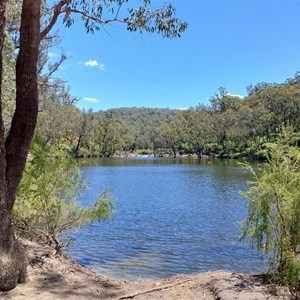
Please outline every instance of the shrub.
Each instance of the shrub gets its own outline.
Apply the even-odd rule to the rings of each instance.
[[[110,196],[108,190],[104,191],[98,198],[91,207],[81,207],[76,198],[86,186],[84,182],[83,176],[75,160],[65,157],[65,153],[61,147],[42,147],[37,139],[33,144],[31,151],[33,158],[31,162],[27,163],[21,183],[18,190],[16,202],[13,209],[13,219],[16,226],[41,232],[47,237],[49,244],[53,244],[58,252],[63,245],[58,239],[58,236],[68,230],[82,225],[95,220],[109,218],[113,212],[113,201]]]
[[[249,183],[250,186],[247,192],[242,193],[246,198],[248,202],[249,211],[247,219],[243,223],[243,233],[241,238],[250,237],[252,244],[258,248],[262,253],[267,253],[269,258],[269,272],[274,280],[278,283],[288,286],[293,293],[297,294],[299,290],[300,262],[299,253],[300,255],[300,149],[296,147],[297,135],[286,129],[283,135],[277,143],[266,144],[267,156],[267,162],[261,166],[259,171],[255,171],[251,166],[246,166],[254,176],[254,181]]]

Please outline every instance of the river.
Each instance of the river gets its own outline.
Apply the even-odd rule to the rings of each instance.
[[[68,254],[80,263],[102,274],[124,279],[137,280],[160,278],[180,273],[190,273],[223,269],[239,272],[255,273],[265,271],[267,266],[250,247],[247,243],[238,241],[241,230],[238,222],[246,218],[247,210],[245,201],[239,192],[246,189],[246,182],[249,178],[246,172],[239,166],[238,161],[152,158],[115,159],[90,159],[82,162],[82,169],[89,187],[80,197],[80,202],[85,205],[92,203],[100,192],[108,187],[115,201],[116,213],[112,220],[86,225],[72,235],[74,241],[66,250]]]

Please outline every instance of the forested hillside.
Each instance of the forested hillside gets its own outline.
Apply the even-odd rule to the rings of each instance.
[[[298,73],[292,78],[283,83],[261,83],[248,87],[248,94],[244,99],[228,94],[224,88],[220,88],[218,93],[211,97],[210,104],[206,106],[201,104],[186,110],[161,109],[157,108],[122,108],[96,112],[90,111],[80,111],[76,106],[76,101],[70,95],[64,86],[49,88],[41,103],[41,108],[36,134],[43,140],[44,144],[64,144],[70,152],[79,157],[99,156],[104,157],[110,157],[114,155],[127,155],[131,153],[136,153],[172,155],[185,154],[208,155],[225,158],[247,157],[256,158],[264,158],[264,143],[274,141],[283,126],[292,126],[296,132],[300,130],[300,78]]]
[[[56,77],[56,71],[67,58],[64,54],[54,62],[49,55],[51,47],[57,45],[59,37],[54,35],[51,39],[43,40],[40,49],[38,66],[39,104],[38,123],[35,134],[44,145],[60,145],[70,154],[76,157],[110,157],[116,155],[126,155],[133,153],[174,156],[182,154],[208,155],[225,158],[245,157],[264,158],[263,144],[268,141],[273,141],[283,126],[292,126],[296,132],[300,130],[300,77],[299,73],[282,83],[260,83],[247,87],[248,95],[242,99],[227,93],[225,88],[220,88],[217,94],[211,97],[209,105],[197,104],[192,108],[185,110],[150,108],[122,108],[96,112],[90,111],[80,111],[76,105],[79,99],[70,94],[68,86],[61,79]],[[15,50],[18,46],[18,40],[17,27],[20,9],[18,0],[11,7],[7,30],[10,34],[6,38],[3,56],[4,61],[3,88],[3,113],[6,132],[8,132],[11,118],[14,107],[15,90],[14,86]],[[47,6],[43,14],[48,15]]]
[[[300,130],[300,79],[299,74],[283,83],[276,84],[261,83],[248,87],[248,94],[244,99],[229,95],[224,88],[220,88],[218,93],[210,98],[210,105],[205,106],[201,104],[186,110],[182,110],[151,108],[122,108],[96,112],[90,111],[80,111],[76,106],[77,99],[71,95],[63,82],[58,79],[54,80],[49,84],[43,82],[49,78],[48,73],[39,75],[41,79],[40,94],[40,109],[36,134],[42,141],[44,145],[61,145],[71,154],[77,157],[110,157],[114,155],[127,155],[131,153],[162,155],[195,154],[199,157],[203,155],[208,155],[225,158],[249,157],[254,158],[264,158],[264,150],[262,146],[266,142],[274,141],[282,126],[292,126],[296,132]],[[10,109],[14,106],[8,99],[4,106],[6,124],[9,124]],[[6,90],[6,95],[14,92]]]

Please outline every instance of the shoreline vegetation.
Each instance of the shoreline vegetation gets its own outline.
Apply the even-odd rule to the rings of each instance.
[[[61,247],[49,247],[43,238],[32,238],[32,228],[36,228],[40,233],[40,223],[25,227],[29,234],[28,238],[19,232],[19,239],[23,244],[29,254],[29,265],[28,269],[30,281],[9,292],[0,294],[1,299],[43,299],[47,300],[54,299],[170,299],[219,299],[250,299],[298,299],[298,260],[297,255],[294,261],[288,260],[278,261],[278,257],[272,257],[274,262],[268,275],[255,275],[235,273],[228,271],[218,271],[186,275],[178,275],[168,278],[142,282],[135,282],[104,277],[76,263],[66,256],[58,253]],[[269,233],[259,227],[260,217],[267,215],[255,206],[257,197],[265,194],[265,184],[273,184],[274,180],[286,178],[285,183],[279,186],[288,185],[285,191],[290,191],[296,202],[299,189],[297,184],[299,176],[299,151],[298,146],[299,136],[290,129],[284,129],[284,133],[276,144],[266,144],[269,158],[265,170],[260,175],[256,175],[256,182],[245,195],[249,202],[250,209],[254,209],[255,215],[250,211],[250,215],[243,226],[244,230],[243,236],[249,236],[260,247],[262,241],[258,238]],[[30,180],[34,180],[35,184],[25,182],[23,195],[29,196],[29,190],[36,196],[37,191],[36,187],[43,183],[51,186],[52,179],[59,196],[66,186],[73,191],[78,189],[73,187],[81,186],[81,181],[77,179],[69,187],[69,180],[64,180],[57,187],[57,170],[61,170],[67,175],[64,168],[66,163],[65,152],[60,149],[48,149],[49,153],[38,144],[34,144],[33,160],[27,167],[26,175]],[[283,253],[280,257],[291,257],[291,253],[286,253],[286,244],[291,242],[286,238],[290,236],[293,243],[294,231],[286,232],[276,240],[267,234],[265,241],[270,249],[268,253],[272,255],[272,249],[278,249]],[[57,236],[57,229],[64,226],[65,217],[64,210],[60,210],[58,214],[51,216],[47,223],[54,231],[47,231],[50,227],[43,230],[44,236],[51,236],[55,243]],[[296,219],[290,217],[289,212],[296,211],[284,204],[294,205],[291,201],[287,203],[291,196],[283,193],[280,199],[287,210],[280,211],[280,216],[285,216],[290,222],[291,229],[298,221],[298,214]],[[44,203],[39,202],[33,203],[38,221],[42,211],[46,211],[44,206],[36,206]],[[60,209],[63,200],[51,194],[54,202],[46,204],[52,208],[53,204]],[[277,205],[278,200],[272,193],[273,187],[267,197],[268,206],[272,207],[274,199]],[[271,210],[268,216],[268,224],[282,224],[277,221],[277,215],[270,214]],[[285,284],[286,288],[275,284],[274,282]],[[292,273],[280,272],[284,268]],[[53,178],[48,177],[50,169],[53,175]],[[53,228],[53,216],[57,219]],[[80,213],[78,217],[82,216],[82,210],[76,211]],[[262,193],[260,193],[261,184],[263,184]],[[54,211],[52,209],[48,209],[50,214]],[[268,248],[260,248],[263,252]],[[73,162],[76,171],[77,164]],[[272,278],[272,273],[278,277]],[[17,211],[24,212],[24,208]],[[278,263],[281,268],[277,269]],[[47,177],[42,177],[43,173]]]
[[[208,159],[206,160],[213,159],[234,159],[246,161],[259,161],[263,159],[256,158],[256,159],[249,157],[231,157],[231,156],[224,158],[220,158],[212,155],[208,155],[204,154],[198,155],[194,153],[177,153],[176,156],[167,152],[161,152],[157,153],[149,152],[144,152],[140,153],[136,152],[126,152],[122,153],[116,153],[110,157],[102,157],[98,155],[90,155],[77,157],[80,159],[99,158],[164,158],[187,159],[185,158],[192,159]],[[28,162],[29,160],[31,158],[28,158]]]
[[[262,275],[255,275],[236,273],[224,270],[192,274],[180,274],[167,278],[148,281],[128,281],[120,279],[107,278],[75,262],[64,254],[55,254],[55,250],[51,247],[36,241],[18,237],[28,253],[28,269],[29,279],[26,283],[18,285],[16,288],[8,292],[0,293],[0,298],[5,300],[40,299],[48,300],[61,299],[137,299],[141,300],[150,299],[155,299],[174,300],[179,299],[216,300],[230,300],[234,299],[247,300],[258,300],[263,299],[284,300],[291,299],[291,295],[287,288],[270,284],[264,279]]]
[[[207,156],[225,159],[230,158],[257,160],[267,160],[265,144],[276,142],[278,136],[284,127],[292,127],[296,133],[300,127],[298,114],[300,103],[298,92],[300,84],[300,74],[296,73],[294,77],[288,79],[282,83],[261,83],[247,87],[248,95],[243,98],[230,95],[225,88],[220,88],[218,92],[209,99],[210,104],[199,104],[183,110],[139,107],[128,107],[114,108],[103,111],[79,111],[74,104],[64,103],[46,103],[45,110],[40,113],[35,135],[41,137],[43,144],[48,145],[61,145],[70,156],[80,158],[110,157],[136,154],[175,157],[182,155],[190,155],[200,157]],[[61,112],[69,112],[69,118]],[[69,119],[75,121],[65,123]]]

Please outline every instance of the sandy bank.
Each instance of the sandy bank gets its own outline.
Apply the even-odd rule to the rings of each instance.
[[[59,299],[135,299],[143,300],[147,299],[180,300],[184,299],[211,300],[230,300],[234,299],[245,300],[259,300],[263,299],[282,300],[291,299],[290,295],[286,289],[275,287],[261,283],[258,277],[244,274],[239,274],[226,271],[219,271],[195,274],[191,275],[178,275],[166,279],[143,282],[133,282],[118,280],[107,278],[79,265],[64,255],[54,255],[52,248],[41,246],[33,242],[22,240],[28,252],[29,262],[29,281],[25,284],[19,285],[12,291],[5,293],[0,293],[0,299],[22,300],[27,299],[33,300],[38,299],[50,300]]]

